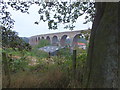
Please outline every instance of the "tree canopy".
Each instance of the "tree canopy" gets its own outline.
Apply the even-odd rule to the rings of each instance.
[[[0,29],[2,32],[2,48],[4,49],[9,48],[13,48],[15,51],[16,48],[21,51],[22,50],[31,50],[31,46],[29,44],[22,40],[23,39],[19,37],[17,32],[11,30],[7,30],[6,28],[1,26]]]
[[[62,2],[64,1],[54,2],[47,2],[43,1],[45,2],[39,1],[13,1],[9,0],[8,2],[2,1],[0,1],[1,5],[0,3],[1,11],[0,9],[1,18],[0,23],[4,26],[8,28],[12,28],[14,24],[14,20],[11,17],[11,13],[7,11],[8,5],[12,7],[15,10],[19,10],[23,13],[28,13],[29,15],[28,9],[29,11],[30,6],[34,4],[38,5],[40,9],[39,9],[38,13],[40,16],[39,20],[36,21],[35,24],[39,24],[39,23],[41,20],[45,22],[46,20],[48,23],[49,30],[50,29],[57,29],[58,24],[61,23],[67,25],[63,28],[67,29],[68,27],[71,31],[75,27],[74,24],[78,18],[80,16],[84,14],[86,14],[86,18],[85,16],[86,22],[83,23],[86,23],[92,21],[93,21],[95,12],[94,2],[75,2],[77,1],[72,2],[71,0],[70,1]]]

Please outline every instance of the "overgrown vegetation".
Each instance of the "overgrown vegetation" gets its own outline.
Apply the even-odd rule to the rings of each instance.
[[[35,46],[33,47],[35,48],[39,48],[50,45],[50,42],[48,40],[42,39],[41,39],[39,43]]]
[[[59,87],[66,87],[64,88],[73,87],[81,87],[79,83],[81,83],[82,73],[86,58],[86,53],[81,53],[77,55],[77,62],[76,71],[77,69],[76,77],[76,81],[73,81],[72,72],[72,57],[69,53],[69,49],[64,49],[59,51],[60,57],[59,55],[57,56],[45,57],[40,57],[36,55],[34,56],[30,56],[31,54],[31,52],[25,51],[26,52],[14,51],[13,49],[9,49],[5,52],[7,53],[9,57],[8,56],[10,72],[11,73],[10,76],[11,80],[10,85],[9,87],[22,88],[28,87],[26,88],[33,88],[37,87],[41,88],[48,87],[46,88],[54,87],[52,88]],[[3,87],[6,87],[7,82],[6,77],[7,76],[3,75]],[[44,52],[41,52],[40,50],[40,55],[43,55]],[[36,61],[31,64],[30,64],[32,60]],[[12,57],[9,56],[12,54]],[[65,50],[66,52],[63,51]],[[12,63],[11,61],[12,59]],[[34,63],[36,64],[32,64]]]
[[[86,51],[78,48],[76,48],[78,53],[76,57],[77,57],[76,64],[76,79],[73,78],[73,66],[72,55],[72,51],[69,46],[59,50],[58,51],[56,55],[57,56],[51,56],[46,52],[40,50],[38,49],[44,46],[50,45],[49,41],[45,40],[41,40],[37,46],[32,47],[27,43],[26,43],[20,38],[18,36],[16,32],[9,30],[3,27],[1,27],[2,32],[2,36],[5,38],[2,38],[3,46],[1,50],[2,50],[3,60],[3,72],[3,87],[5,88],[9,87],[16,88],[22,88],[26,87],[29,88],[40,87],[38,88],[47,87],[47,88],[54,87],[52,88],[61,87],[67,88],[70,87],[81,87],[80,83],[82,82],[83,71],[86,58]]]
[[[49,57],[49,54],[43,51],[39,50],[39,48],[50,45],[50,42],[47,40],[42,39],[41,41],[40,39],[40,42],[32,48],[31,53],[32,56],[35,56],[41,58]]]
[[[84,66],[86,61],[86,51],[81,50],[77,48],[78,55],[77,53],[76,70],[77,72],[75,73],[76,78],[73,78],[73,71],[72,52],[73,51],[68,48],[61,49],[56,56],[49,56],[48,53],[39,50],[37,49],[47,45],[51,45],[50,44],[47,40],[41,40],[38,45],[32,48],[26,43],[21,39],[19,38],[17,33],[13,31],[9,30],[13,27],[14,21],[10,16],[11,16],[10,12],[6,11],[8,5],[17,10],[21,10],[22,13],[27,12],[29,7],[34,3],[30,2],[22,2],[18,3],[14,2],[7,2],[2,1],[1,7],[1,14],[3,15],[1,19],[2,26],[0,28],[2,31],[2,39],[3,45],[2,49],[3,59],[3,86],[4,88],[8,87],[19,88],[25,88],[25,87],[29,88],[40,87],[38,88],[47,87],[54,87],[52,88],[61,87],[82,87],[81,82],[82,84],[82,79],[84,70]],[[74,27],[73,23],[74,24],[79,16],[83,15],[84,13],[88,13],[92,16],[86,21],[91,21],[93,20],[94,12],[94,3],[78,3],[80,2],[74,3],[74,2],[68,5],[67,6],[67,2],[63,2],[59,3],[60,2],[52,3],[45,3],[35,2],[36,4],[40,4],[43,8],[39,10],[40,18],[40,20],[46,21],[48,21],[49,30],[50,29],[57,29],[57,24],[60,23],[67,23],[71,22],[64,28],[69,28],[72,30]],[[53,11],[53,9],[56,13],[54,15],[54,20],[51,20],[49,11]],[[46,20],[44,18],[42,14],[43,11],[45,15],[46,19]],[[86,8],[88,6],[90,7],[88,8],[92,8],[91,10]],[[53,8],[50,6],[54,7],[54,5],[58,9]],[[80,7],[83,13],[80,13]],[[86,34],[87,40],[89,36]],[[39,22],[35,22],[36,25]],[[73,10],[73,13],[70,12]],[[48,7],[49,9],[45,8]],[[58,8],[62,8],[60,9],[62,10],[59,9]],[[88,16],[85,17],[88,18]],[[58,20],[57,21],[57,22],[54,21]]]
[[[2,48],[4,49],[9,48],[13,48],[14,50],[17,49],[20,51],[25,50],[30,51],[31,50],[31,46],[20,38],[18,35],[18,33],[14,31],[8,29],[3,26],[0,26],[0,30],[2,31]]]

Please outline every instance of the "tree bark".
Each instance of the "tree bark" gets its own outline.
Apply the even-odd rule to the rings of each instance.
[[[10,80],[11,82],[10,73],[9,67],[7,54],[3,52],[2,54],[3,58],[2,56],[3,61],[3,65],[4,69],[3,67],[5,74],[6,78],[5,78],[7,82],[6,87],[7,88],[11,87],[10,86]]]
[[[83,85],[84,87],[91,88],[116,88],[120,87],[119,83],[120,75],[119,73],[120,69],[119,65],[120,65],[119,53],[120,39],[117,38],[119,38],[118,35],[120,31],[118,27],[119,26],[118,20],[119,22],[118,18],[119,4],[116,2],[112,3],[108,2],[97,2],[95,3],[96,11],[95,20],[94,20],[92,29],[91,34],[90,43],[88,53],[86,69]]]

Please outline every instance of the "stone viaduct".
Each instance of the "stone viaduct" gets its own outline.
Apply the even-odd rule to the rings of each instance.
[[[49,41],[52,45],[64,46],[65,44],[66,39],[69,38],[69,40],[72,42],[70,42],[72,46],[76,41],[77,43],[78,38],[83,35],[82,34],[81,32],[84,31],[88,31],[86,30],[80,30],[78,31],[72,31],[62,32],[56,33],[46,34],[36,35],[29,38],[29,44],[32,46],[37,45],[40,41],[41,39],[45,39]]]

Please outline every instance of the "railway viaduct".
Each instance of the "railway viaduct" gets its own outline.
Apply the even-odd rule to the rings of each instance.
[[[49,41],[52,45],[64,46],[65,44],[66,39],[69,38],[69,40],[72,42],[70,42],[72,46],[76,41],[77,43],[77,41],[80,37],[81,35],[81,38],[83,34],[81,33],[84,32],[89,31],[87,30],[79,30],[77,31],[72,31],[62,32],[56,33],[46,34],[36,35],[29,38],[29,44],[32,46],[36,45],[41,41],[39,40],[45,39]]]

